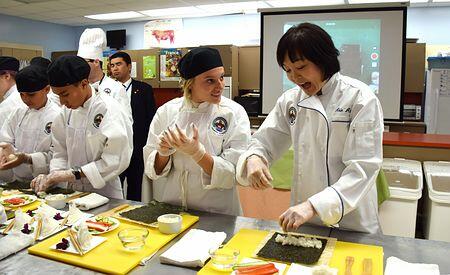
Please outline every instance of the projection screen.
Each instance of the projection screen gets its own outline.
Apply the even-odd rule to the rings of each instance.
[[[269,113],[274,106],[278,97],[285,91],[293,87],[292,83],[288,81],[286,75],[276,62],[276,50],[277,44],[282,35],[292,26],[304,22],[309,22],[319,25],[330,34],[336,47],[340,52],[339,60],[341,64],[341,73],[360,80],[367,84],[378,97],[381,103],[385,120],[402,120],[401,90],[403,90],[404,60],[406,26],[406,7],[391,7],[357,8],[347,9],[342,7],[334,9],[273,11],[262,10],[261,15],[261,104],[260,113],[264,115]]]

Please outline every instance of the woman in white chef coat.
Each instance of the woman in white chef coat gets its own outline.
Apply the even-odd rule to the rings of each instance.
[[[18,106],[7,119],[0,131],[0,179],[6,182],[15,180],[24,181],[30,181],[41,173],[47,173],[49,168],[49,164],[51,157],[50,151],[51,139],[51,125],[60,109],[56,104],[47,98],[50,88],[46,69],[35,65],[31,65],[19,71],[16,76],[16,84],[22,100],[26,104]]]
[[[188,52],[179,62],[178,69],[182,78],[182,86],[184,97],[171,100],[158,109],[150,126],[148,141],[144,149],[145,172],[148,177],[153,180],[153,198],[159,201],[182,206],[185,208],[236,215],[241,214],[241,209],[235,179],[235,165],[241,153],[247,148],[250,137],[250,126],[248,117],[243,107],[231,100],[222,96],[224,85],[224,69],[219,52],[215,49],[204,47],[199,47]]]
[[[51,186],[60,183],[68,182],[69,186],[75,190],[82,191],[95,192],[110,198],[123,198],[119,175],[129,166],[132,150],[132,132],[131,123],[126,112],[122,109],[117,101],[105,94],[96,94],[94,89],[89,84],[88,79],[90,68],[86,61],[82,58],[77,56],[62,56],[53,62],[48,69],[49,82],[53,92],[59,96],[61,102],[64,106],[52,125],[52,147],[53,157],[50,163],[50,174],[46,175],[42,174],[32,180],[31,186],[36,192],[44,191]]]
[[[382,162],[382,142],[383,122],[381,106],[377,98],[366,84],[340,74],[339,53],[335,47],[331,38],[324,30],[314,24],[302,23],[289,29],[280,39],[277,49],[277,60],[280,67],[286,72],[288,79],[298,86],[287,91],[278,99],[275,106],[259,129],[253,136],[248,151],[240,157],[237,167],[237,176],[240,183],[258,189],[268,188],[272,179],[268,167],[292,145],[294,150],[294,170],[291,194],[291,207],[280,216],[279,221],[284,230],[294,230],[306,222],[336,226],[342,229],[373,233],[379,232],[377,205],[377,197],[375,181]]]

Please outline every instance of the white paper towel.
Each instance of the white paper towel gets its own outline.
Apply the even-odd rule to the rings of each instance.
[[[396,275],[400,274],[417,275],[440,275],[439,266],[435,264],[411,263],[402,260],[396,257],[390,256],[386,262],[385,275]]]
[[[197,229],[192,229],[169,249],[160,255],[160,262],[182,266],[191,267],[202,267],[208,258],[210,257],[209,252],[210,249],[219,247],[226,238],[226,233],[222,232],[210,232]]]

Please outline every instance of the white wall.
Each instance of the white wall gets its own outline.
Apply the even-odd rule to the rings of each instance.
[[[73,27],[48,23],[0,14],[0,41],[4,42],[41,45],[44,47],[44,54],[49,58],[51,51],[76,50],[78,46],[78,41],[82,31],[87,27]],[[223,44],[252,45],[259,44],[260,34],[260,20],[259,15],[230,15],[223,16],[200,18],[189,18],[184,20],[184,30],[191,34],[193,40],[199,41],[200,44]],[[435,7],[431,8],[409,8],[407,22],[407,38],[419,38],[419,41],[429,44],[450,44],[450,7]],[[133,22],[119,24],[97,25],[105,30],[121,29],[125,28],[127,32],[127,44],[126,49],[140,49],[144,47],[143,29],[145,22]]]
[[[418,42],[430,44],[450,44],[450,7],[435,7],[431,8],[408,8],[407,21],[407,38],[419,38]]]
[[[45,57],[50,58],[51,52],[56,51],[61,51],[72,50],[77,47],[79,36],[76,36],[76,28],[74,27],[26,19],[0,14],[0,42],[4,42],[20,44],[39,45],[43,47]]]
[[[183,19],[183,31],[186,34],[182,36],[190,39],[189,45],[208,45],[222,44],[245,45],[254,45],[259,44],[260,34],[260,18],[257,13],[252,15],[232,15],[198,18],[189,18]],[[125,49],[144,49],[144,26],[148,21],[144,22],[138,22],[128,23],[78,27],[77,34],[78,39],[85,28],[99,27],[105,30],[126,29],[127,35],[127,44]]]

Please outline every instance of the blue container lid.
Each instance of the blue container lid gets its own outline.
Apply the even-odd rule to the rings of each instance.
[[[450,56],[447,56],[443,57],[429,57],[428,56],[427,61],[450,61]]]

